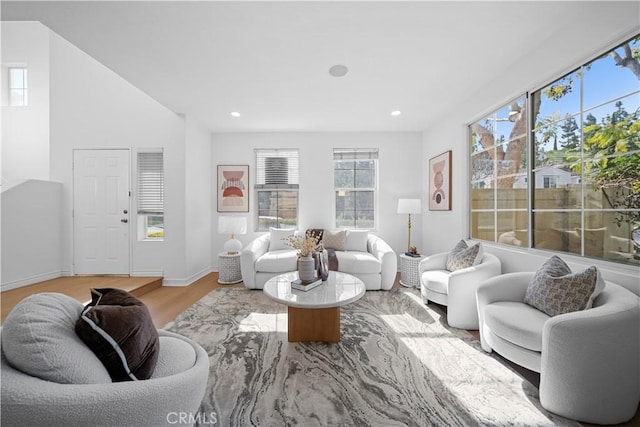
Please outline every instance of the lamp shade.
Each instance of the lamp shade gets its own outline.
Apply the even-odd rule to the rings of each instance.
[[[397,214],[411,214],[420,213],[422,208],[421,207],[421,199],[399,199],[398,201]]]
[[[243,216],[218,216],[218,232],[221,234],[245,234],[247,231],[247,218]]]

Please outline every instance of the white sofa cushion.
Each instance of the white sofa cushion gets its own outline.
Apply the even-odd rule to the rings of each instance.
[[[288,249],[286,250],[278,250],[266,252],[255,261],[255,268],[257,272],[282,273],[297,270],[297,258],[296,251],[292,249]]]
[[[344,252],[336,251],[337,260],[338,258],[339,271],[350,274],[379,274],[381,271],[381,264],[379,260],[369,252]]]
[[[292,249],[292,247],[287,244],[287,237],[295,235],[295,229],[292,228],[288,229],[280,229],[271,227],[270,230],[269,251],[276,251],[281,250]]]
[[[78,336],[75,331],[75,325],[83,309],[82,304],[67,295],[56,293],[41,293],[27,297],[17,304],[9,314],[3,325],[2,332],[2,350],[8,362],[15,368],[29,375],[59,384],[90,384],[111,383],[111,377],[102,363],[91,350]]]
[[[354,251],[367,252],[368,230],[348,230],[346,234],[346,242],[345,249],[348,251]]]
[[[448,294],[448,285],[449,279],[451,272],[447,270],[429,270],[422,273],[421,279],[421,283],[425,285],[427,289],[440,293],[444,294]]]
[[[524,303],[507,301],[493,303],[484,307],[484,321],[493,333],[499,337],[518,345],[529,350],[542,352],[542,335],[544,323],[551,317],[539,310]]]

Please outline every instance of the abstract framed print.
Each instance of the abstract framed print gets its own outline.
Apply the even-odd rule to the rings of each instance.
[[[452,151],[447,151],[429,160],[429,209],[434,211],[441,210],[447,211],[452,209],[451,196],[451,183],[452,171],[451,167],[452,155]]]
[[[249,165],[217,165],[217,212],[249,212]]]

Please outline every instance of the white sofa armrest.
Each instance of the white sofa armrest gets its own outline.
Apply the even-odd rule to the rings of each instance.
[[[423,272],[429,270],[442,270],[446,269],[446,261],[448,256],[448,252],[443,252],[445,253],[440,253],[431,255],[422,260],[419,265],[419,273],[421,276]]]
[[[496,276],[481,283],[476,290],[476,296],[478,320],[481,343],[483,349],[488,352],[492,351],[491,347],[486,341],[484,337],[484,307],[492,303],[500,301],[504,301],[523,302],[527,287],[529,282],[535,273],[533,272],[517,272],[515,273],[508,273]]]
[[[241,267],[241,273],[243,281],[246,287],[250,289],[256,289],[255,275],[256,276],[255,262],[259,257],[268,252],[270,241],[270,233],[266,233],[250,242],[242,251],[240,259]]]
[[[613,424],[625,419],[631,419],[635,413],[640,396],[640,298],[619,285],[608,283],[603,292],[596,300],[593,308],[551,317],[544,325],[542,341],[540,400],[543,407],[566,417],[597,424]]]
[[[480,264],[451,272],[448,283],[448,313],[447,318],[450,325],[460,328],[467,329],[479,329],[479,322],[477,314],[477,308],[476,291],[480,284],[486,280],[501,274],[501,261],[494,255],[489,253],[485,253]]]
[[[367,245],[367,250],[379,260],[381,264],[381,274],[380,289],[385,290],[391,289],[394,283],[398,271],[397,262],[397,255],[386,241],[379,236],[369,233]]]

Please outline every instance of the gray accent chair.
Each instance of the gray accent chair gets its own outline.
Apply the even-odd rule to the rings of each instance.
[[[486,281],[477,288],[477,308],[480,324],[481,347],[488,352],[495,351],[507,359],[530,370],[540,373],[539,402],[547,410],[567,418],[594,424],[614,424],[626,422],[635,415],[640,399],[640,297],[617,284],[607,282],[603,291],[595,299],[592,308],[558,315],[552,317],[523,302],[528,284],[535,273],[531,272],[506,273]]]
[[[159,426],[192,425],[199,415],[198,411],[204,395],[209,373],[209,361],[207,353],[200,345],[182,336],[159,329],[160,351],[158,360],[153,376],[148,380],[92,384],[60,384],[28,375],[14,368],[7,362],[3,350],[1,360],[1,398],[3,427],[12,426],[83,426]]]

